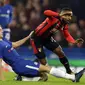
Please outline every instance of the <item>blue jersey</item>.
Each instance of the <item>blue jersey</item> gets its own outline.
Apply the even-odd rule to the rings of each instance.
[[[4,40],[0,40],[0,58],[2,58],[5,62],[11,66],[13,65],[11,64],[18,62],[19,59],[20,61],[21,57],[18,57],[21,55],[18,54],[14,48],[12,48],[12,43],[9,41],[5,39]]]
[[[0,6],[0,25],[1,25],[3,29],[7,28],[7,25],[11,22],[12,18],[13,9],[11,5],[7,4],[8,5]]]
[[[40,64],[41,63],[37,63],[29,60],[25,60],[21,58],[19,54],[18,54],[14,48],[12,48],[12,43],[9,41],[5,39],[4,40],[0,40],[0,58],[2,58],[5,62],[11,66],[14,72],[18,74],[24,76],[28,76],[26,77],[31,76],[37,76],[39,71],[38,72]]]

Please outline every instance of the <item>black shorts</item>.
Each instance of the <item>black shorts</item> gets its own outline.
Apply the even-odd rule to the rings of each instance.
[[[30,37],[30,42],[32,46],[34,53],[39,59],[42,59],[46,57],[46,55],[45,55],[43,47],[46,47],[48,50],[52,51],[56,49],[59,45],[52,37],[47,39],[42,39],[38,37],[32,37],[31,39]]]
[[[43,44],[48,50],[52,51],[56,49],[59,45],[57,41],[53,39],[55,38],[52,37],[46,40],[45,41]]]

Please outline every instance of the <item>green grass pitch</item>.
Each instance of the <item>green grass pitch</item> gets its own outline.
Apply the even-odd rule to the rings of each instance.
[[[85,85],[85,75],[81,78],[80,82],[76,83],[73,83],[72,81],[64,79],[59,78],[55,78],[55,77],[49,75],[49,78],[47,82],[40,82],[42,81],[38,82],[33,82],[29,81],[31,82],[23,81],[15,81],[13,80],[15,75],[14,73],[10,72],[6,72],[4,73],[5,79],[5,81],[0,81],[0,85]]]

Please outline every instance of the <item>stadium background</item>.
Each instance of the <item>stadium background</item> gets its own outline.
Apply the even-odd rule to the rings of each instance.
[[[43,11],[47,9],[52,9],[50,10],[58,11],[58,12],[64,7],[68,7],[72,8],[74,15],[72,20],[70,24],[69,25],[69,30],[72,36],[76,39],[81,37],[82,38],[85,40],[85,11],[83,10],[85,7],[85,0],[10,0],[13,7],[13,19],[11,25],[10,23],[11,35],[11,41],[15,41],[23,38],[26,36],[42,22],[45,18],[44,14],[43,16]],[[75,46],[72,44],[71,43],[67,43],[67,42],[60,33],[57,33],[55,39],[56,37],[56,39],[60,44],[63,48],[63,49],[68,57],[69,60],[71,65],[74,66],[85,66],[85,41],[84,44],[81,46]],[[29,43],[29,41],[28,41],[21,47],[17,48],[17,49],[20,54],[20,55],[25,56],[22,58],[33,59],[35,58],[33,54],[32,49]],[[54,54],[49,51],[45,49],[46,55],[47,53],[48,63],[51,65],[59,66],[61,65],[59,61],[58,62],[58,58],[56,58],[55,54]]]

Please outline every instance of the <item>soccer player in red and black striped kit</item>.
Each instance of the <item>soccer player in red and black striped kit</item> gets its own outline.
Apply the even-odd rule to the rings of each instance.
[[[74,44],[81,44],[83,43],[83,39],[80,39],[74,40],[72,36],[69,34],[68,29],[68,23],[69,23],[71,19],[73,14],[71,9],[69,8],[63,8],[60,13],[59,13],[49,10],[44,11],[44,15],[48,16],[47,17],[34,31],[34,32],[31,37],[30,40],[32,46],[34,51],[34,53],[37,57],[40,62],[44,65],[46,65],[46,56],[44,52],[43,47],[44,46],[49,50],[56,54],[57,55],[58,55],[60,61],[64,66],[66,68],[66,72],[70,74],[72,73],[72,72],[69,65],[68,58],[67,60],[66,56],[63,51],[61,47],[57,42],[58,41],[56,41],[52,38],[53,34],[57,31],[61,31],[59,32],[63,33],[64,36],[67,41]]]

